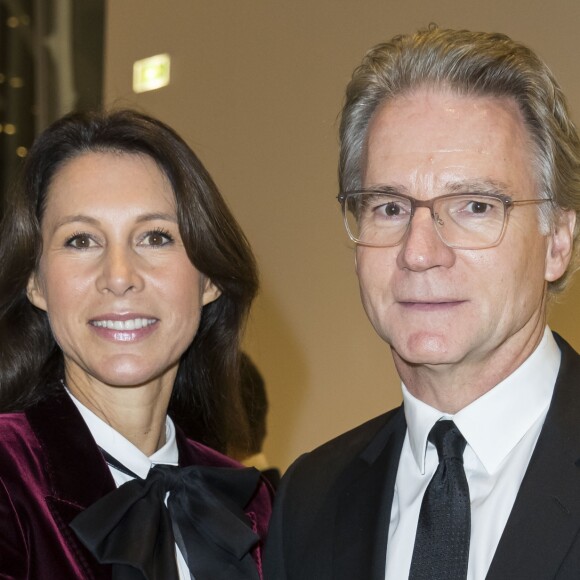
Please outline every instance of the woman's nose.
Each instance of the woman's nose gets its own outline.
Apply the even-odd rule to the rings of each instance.
[[[129,247],[117,247],[113,248],[108,248],[102,260],[101,270],[97,279],[97,287],[100,292],[110,292],[116,295],[123,295],[129,291],[140,291],[143,286],[143,278],[139,270],[139,257]]]

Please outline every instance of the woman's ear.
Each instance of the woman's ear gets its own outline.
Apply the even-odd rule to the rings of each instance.
[[[204,276],[202,280],[202,305],[204,306],[216,300],[221,295],[221,291],[217,287],[209,278]]]
[[[38,276],[37,272],[33,272],[30,277],[27,286],[27,295],[28,299],[33,305],[42,310],[47,311],[47,305],[43,290],[41,284],[39,283]]]

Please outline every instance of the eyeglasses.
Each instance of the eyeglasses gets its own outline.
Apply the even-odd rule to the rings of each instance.
[[[363,190],[343,193],[337,197],[342,207],[344,222],[349,236],[356,244],[375,247],[391,247],[401,243],[407,232],[417,208],[429,208],[438,235],[444,244],[451,248],[471,250],[490,248],[497,245],[501,240],[512,208],[517,205],[539,204],[553,201],[549,199],[513,200],[506,196],[498,194],[450,194],[423,201],[401,194],[394,194],[380,190]]]

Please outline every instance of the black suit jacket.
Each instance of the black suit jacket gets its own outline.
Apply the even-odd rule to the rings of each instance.
[[[266,549],[265,580],[384,580],[389,521],[400,454],[406,431],[405,415],[401,407],[366,423],[298,459],[283,478],[277,497]],[[580,571],[580,356],[564,341],[556,336],[563,357],[552,401],[542,430],[487,576],[487,580],[579,580]]]

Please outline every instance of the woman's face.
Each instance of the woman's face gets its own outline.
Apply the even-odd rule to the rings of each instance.
[[[219,290],[190,263],[178,229],[174,194],[168,180],[151,158],[141,155],[91,152],[79,156],[64,164],[55,175],[47,192],[46,210],[41,223],[43,250],[38,270],[31,278],[28,288],[29,298],[34,305],[47,312],[54,337],[64,353],[67,381],[77,386],[98,383],[121,387],[144,385],[161,380],[162,385],[173,384],[181,355],[191,343],[197,331],[202,307],[219,296]]]

